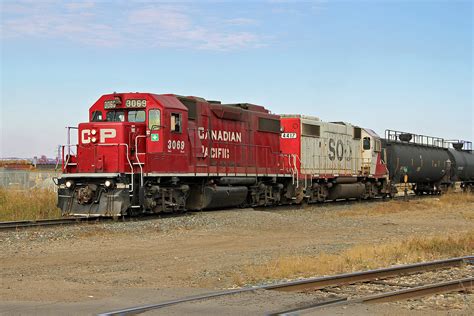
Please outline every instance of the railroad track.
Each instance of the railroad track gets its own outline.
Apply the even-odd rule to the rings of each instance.
[[[26,228],[37,227],[48,227],[52,226],[73,225],[78,224],[82,222],[96,220],[92,218],[62,218],[60,219],[34,220],[12,221],[0,222],[0,231],[5,230],[14,230]]]
[[[276,315],[295,316],[310,312],[322,308],[334,307],[352,304],[371,303],[384,303],[416,298],[431,295],[452,292],[466,291],[474,289],[474,277],[470,277],[431,284],[405,289],[376,294],[350,299],[343,297],[315,303],[311,303],[304,306],[267,314],[272,316]]]
[[[126,315],[134,315],[152,310],[159,309],[184,303],[191,302],[244,293],[255,293],[260,290],[270,290],[286,292],[302,292],[310,290],[319,290],[333,287],[353,284],[403,276],[436,270],[445,269],[462,266],[466,264],[474,264],[474,256],[468,256],[443,260],[405,265],[373,270],[350,273],[331,276],[314,278],[280,283],[272,285],[268,285],[215,292],[172,300],[159,303],[133,307],[99,314],[99,316]],[[292,309],[273,312],[269,313],[271,315],[297,315],[301,313],[313,310],[317,308],[350,304],[357,303],[368,303],[389,302],[439,293],[459,291],[463,291],[467,289],[474,289],[474,278],[469,278],[425,285],[402,290],[394,291],[350,299],[345,297],[312,303]]]
[[[4,222],[0,222],[0,231],[5,230],[5,231],[12,230],[24,229],[36,227],[49,227],[54,226],[75,225],[83,223],[95,224],[96,223],[112,222],[114,221],[119,222],[137,221],[141,221],[160,218],[171,216],[167,214],[159,215],[161,214],[152,214],[148,215],[143,215],[140,217],[84,217],[73,217],[53,219],[41,220],[8,221]]]

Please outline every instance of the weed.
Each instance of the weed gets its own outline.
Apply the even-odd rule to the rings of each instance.
[[[361,270],[373,269],[396,264],[411,263],[472,254],[474,250],[474,231],[447,236],[413,237],[402,241],[384,244],[355,246],[338,254],[321,254],[317,256],[292,256],[280,257],[261,264],[252,264],[245,266],[239,271],[234,273],[233,280],[239,285],[246,283],[266,280],[283,279],[299,277],[307,277],[317,275],[328,275]]]
[[[341,217],[360,216],[375,216],[403,212],[426,210],[435,211],[451,211],[458,208],[464,208],[468,205],[474,203],[474,194],[466,193],[449,193],[438,197],[422,199],[412,199],[408,201],[394,200],[383,203],[365,204],[357,204],[351,207],[350,209],[338,212],[334,215]],[[464,217],[471,218],[474,215],[466,213]]]
[[[44,189],[16,190],[0,188],[0,220],[5,221],[28,220],[57,218],[61,216],[60,211],[56,206],[57,197],[55,192]]]

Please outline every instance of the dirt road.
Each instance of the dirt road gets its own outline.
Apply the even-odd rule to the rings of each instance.
[[[474,213],[471,202],[448,207],[435,201],[419,207],[411,202],[404,204],[398,202],[340,205],[321,205],[304,208],[284,207],[270,211],[263,209],[249,209],[196,213],[181,216],[129,223],[86,224],[72,227],[43,228],[0,233],[0,260],[1,264],[0,311],[15,313],[25,308],[50,303],[96,306],[95,311],[100,312],[97,302],[109,302],[98,305],[112,307],[113,302],[120,301],[124,305],[131,305],[151,296],[143,293],[165,292],[171,295],[198,292],[202,289],[219,289],[235,287],[245,281],[245,274],[239,274],[243,267],[290,255],[315,256],[322,254],[336,254],[355,245],[385,243],[416,236],[430,236],[473,231]],[[157,297],[154,302],[162,300]]]

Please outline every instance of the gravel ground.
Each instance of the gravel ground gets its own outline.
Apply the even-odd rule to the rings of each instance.
[[[450,210],[441,209],[399,210],[392,213],[371,214],[352,212],[353,204],[311,206],[306,208],[284,207],[273,209],[245,209],[196,213],[150,220],[129,222],[86,223],[74,226],[42,228],[5,232],[0,232],[0,261],[2,268],[0,272],[0,312],[8,306],[20,311],[22,306],[39,306],[43,304],[61,304],[65,308],[82,304],[108,306],[122,296],[121,303],[135,305],[132,294],[141,291],[173,293],[177,297],[181,297],[179,289],[189,289],[194,293],[206,290],[232,288],[236,286],[233,273],[245,265],[264,262],[282,256],[336,253],[356,245],[391,242],[415,236],[440,235],[451,233],[473,231],[473,205],[459,205]],[[450,301],[455,309],[464,298],[452,300],[456,295],[446,295],[442,301],[418,300],[421,305],[398,305],[423,311],[442,311],[449,307]],[[370,209],[375,203],[361,204]],[[154,301],[161,301],[160,297],[155,297]],[[97,307],[93,311],[104,311]],[[56,310],[46,310],[46,314]]]
[[[343,297],[354,299],[359,297],[400,290],[419,286],[472,277],[474,274],[474,265],[464,265],[466,266],[440,270],[438,270],[375,281],[329,288],[323,290],[311,291],[306,292],[313,298],[318,301],[323,301]],[[436,295],[392,303],[389,305],[400,307],[407,310],[428,310],[432,309],[441,310],[469,310],[474,308],[474,293],[469,291],[465,293],[449,293]]]

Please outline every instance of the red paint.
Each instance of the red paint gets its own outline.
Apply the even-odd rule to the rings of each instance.
[[[383,163],[382,159],[381,158],[381,153],[378,153],[377,158],[377,160],[375,172],[375,178],[379,178],[383,177],[388,176],[389,173],[388,170],[386,163]]]
[[[179,96],[171,94],[159,95],[147,93],[120,93],[103,95],[92,106],[88,112],[91,120],[95,111],[101,111],[103,119],[110,110],[104,109],[104,103],[120,99],[120,104],[115,105],[115,110],[146,110],[146,122],[89,122],[79,124],[79,136],[77,156],[65,157],[69,163],[65,171],[69,173],[121,173],[140,172],[140,164],[144,173],[177,174],[217,174],[221,175],[252,174],[263,175],[270,174],[291,175],[296,169],[300,175],[301,139],[301,119],[297,117],[280,118],[261,106],[249,104],[241,105],[223,105],[209,102],[201,98],[193,97],[185,97],[196,102],[196,110],[192,114],[180,100]],[[259,119],[279,120],[283,132],[267,132],[260,130]],[[160,110],[161,122],[158,130],[150,130],[149,113],[154,110]],[[375,178],[383,177],[389,174],[386,167],[378,154]],[[171,119],[173,115],[181,115],[181,132],[171,131]],[[125,108],[128,100],[146,101],[146,108]],[[335,178],[335,174],[320,174],[319,178]]]
[[[77,162],[77,169],[74,165],[68,166],[67,173],[130,173],[132,163],[135,174],[140,171],[138,163],[143,163],[143,173],[208,173],[231,174],[239,173],[248,174],[273,174],[290,173],[285,169],[280,149],[280,133],[259,131],[259,118],[279,120],[279,116],[270,113],[263,107],[255,105],[247,105],[245,110],[237,106],[225,106],[218,104],[212,104],[200,98],[187,97],[197,101],[195,119],[188,119],[188,108],[181,103],[177,96],[172,94],[160,95],[145,93],[121,93],[105,95],[92,105],[89,111],[91,120],[95,111],[101,111],[103,119],[109,110],[104,109],[104,103],[118,98],[122,101],[114,110],[130,111],[125,106],[127,100],[146,100],[146,122],[91,122],[79,124],[79,138],[77,156],[69,160]],[[159,131],[149,130],[148,113],[156,109],[161,111],[161,125]],[[181,132],[171,131],[171,119],[172,115],[181,115]]]
[[[282,153],[288,156],[285,160],[288,165],[290,160],[294,167],[294,163],[296,163],[296,167],[299,173],[300,171],[300,162],[299,157],[301,157],[301,122],[300,118],[281,118],[281,125],[283,129],[283,132],[282,136],[286,134],[295,134],[296,138],[285,138],[281,137],[280,141]]]

